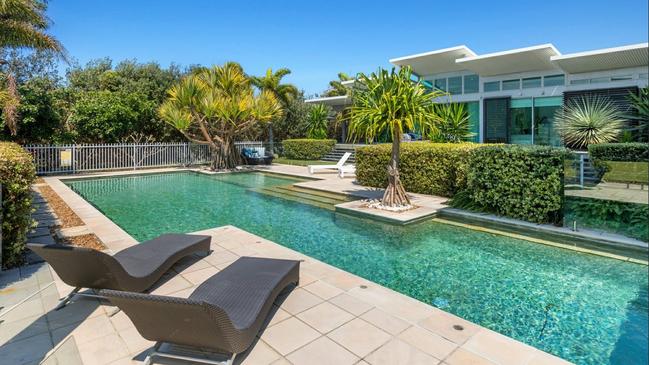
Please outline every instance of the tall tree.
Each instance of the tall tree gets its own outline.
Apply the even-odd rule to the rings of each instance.
[[[47,3],[41,0],[0,0],[0,48],[27,48],[39,50],[48,50],[63,56],[66,52],[58,40],[45,32],[50,25],[50,21],[45,14]],[[5,84],[4,90],[0,90],[0,100],[5,121],[12,135],[18,133],[17,112],[20,101],[15,76],[10,73],[4,74]],[[0,59],[0,64],[8,62],[6,60]]]
[[[212,169],[228,169],[236,167],[240,159],[234,144],[235,138],[245,136],[256,128],[261,123],[270,121],[281,116],[282,112],[281,104],[272,92],[265,90],[256,95],[250,81],[239,64],[230,62],[223,65],[197,71],[186,77],[168,90],[168,97],[159,110],[160,117],[177,129],[193,142],[209,145],[213,153]]]
[[[63,56],[65,55],[65,50],[59,41],[45,32],[50,25],[50,21],[45,14],[47,6],[45,1],[39,0],[0,0],[0,48],[26,48],[40,50],[48,50]],[[9,73],[4,75],[6,87],[0,93],[0,102],[2,106],[5,121],[12,135],[17,135],[17,112],[20,101],[14,74]],[[7,62],[0,59],[0,64]]]
[[[372,140],[385,133],[389,134],[392,138],[391,160],[388,168],[388,185],[383,196],[382,203],[384,207],[402,207],[411,205],[410,201],[400,180],[398,172],[400,152],[400,144],[404,131],[417,129],[424,135],[428,135],[435,130],[440,119],[435,111],[433,99],[445,95],[439,91],[428,91],[423,84],[411,80],[412,70],[408,67],[404,67],[396,71],[393,67],[391,71],[381,69],[375,73],[367,75],[361,73],[357,79],[360,85],[354,89],[349,128],[351,139],[362,137]]]
[[[268,68],[264,76],[250,76],[250,82],[261,91],[268,91],[274,94],[275,97],[285,106],[292,100],[299,96],[299,90],[292,84],[282,84],[281,82],[283,78],[292,72],[287,68],[281,68],[273,73],[272,68]]]

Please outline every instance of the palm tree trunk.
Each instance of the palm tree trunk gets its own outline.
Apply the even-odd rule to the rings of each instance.
[[[388,185],[386,189],[382,200],[382,204],[389,207],[404,206],[412,205],[401,182],[399,177],[399,173],[398,169],[399,163],[401,132],[396,129],[393,134],[393,140],[391,157],[391,161],[388,167]]]
[[[14,76],[10,71],[6,75],[7,85],[6,89],[7,99],[3,101],[2,109],[2,113],[4,116],[5,122],[12,136],[17,135],[18,129],[18,107],[20,102],[20,98],[18,93],[16,80]]]
[[[239,164],[240,160],[236,147],[233,141],[227,138],[224,138],[222,143],[212,144],[212,154],[213,158],[211,168],[213,170],[222,170],[233,169]]]

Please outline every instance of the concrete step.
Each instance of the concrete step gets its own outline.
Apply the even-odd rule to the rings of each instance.
[[[340,203],[340,201],[325,197],[321,197],[316,195],[303,193],[294,192],[276,187],[271,187],[269,188],[264,188],[250,189],[251,192],[262,194],[278,198],[310,205],[329,210],[334,211],[335,209],[334,205]]]
[[[292,192],[312,195],[313,196],[318,196],[330,199],[337,202],[336,204],[349,201],[350,200],[346,195],[306,188],[293,185],[287,185],[285,186],[277,186],[274,187],[288,192]]]
[[[311,192],[298,191],[292,190],[288,188],[280,186],[274,186],[276,187],[264,188],[265,190],[277,193],[284,194],[287,196],[298,198],[325,204],[329,204],[333,205],[341,203],[343,201],[337,198],[328,197],[319,195],[311,194]]]

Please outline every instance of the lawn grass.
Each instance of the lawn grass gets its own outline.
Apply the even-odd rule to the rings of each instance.
[[[619,182],[640,183],[647,184],[649,177],[649,164],[645,162],[634,162],[612,161],[606,161],[610,168],[610,170],[604,175],[603,180],[610,182]]]
[[[301,166],[314,165],[329,164],[332,162],[328,162],[319,160],[296,160],[280,157],[273,159],[273,163],[292,165]]]

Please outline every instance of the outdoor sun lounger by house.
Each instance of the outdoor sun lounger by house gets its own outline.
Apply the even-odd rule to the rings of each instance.
[[[308,166],[308,170],[310,174],[314,174],[317,170],[336,170],[340,171],[340,170],[344,165],[351,155],[351,153],[347,151],[335,165],[310,165]]]
[[[356,170],[354,165],[347,165],[345,166],[341,166],[339,170],[338,174],[340,178],[344,178],[345,176],[345,174],[355,174]]]
[[[242,257],[204,282],[187,298],[172,297],[107,290],[100,290],[101,295],[108,299],[129,317],[138,331],[145,339],[156,342],[154,350],[145,360],[145,364],[151,364],[151,358],[155,356],[214,364],[223,363],[195,356],[160,349],[163,343],[200,350],[220,353],[230,356],[225,364],[232,364],[235,356],[249,348],[265,321],[277,296],[287,287],[299,284],[299,261],[251,257]]]
[[[167,271],[183,257],[200,252],[209,252],[211,237],[202,235],[174,234],[165,234],[156,238],[125,249],[112,256],[103,252],[87,248],[58,244],[42,244],[28,243],[27,247],[49,263],[65,284],[76,287],[69,295],[62,299],[55,309],[63,308],[75,295],[88,295],[78,292],[81,288],[102,289],[110,289],[137,292],[142,292],[150,288]]]

